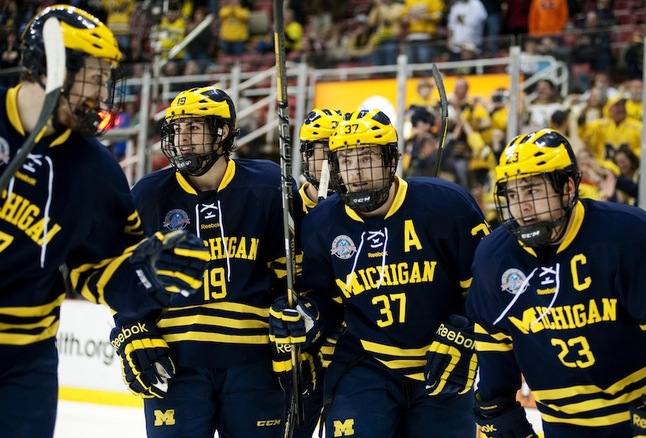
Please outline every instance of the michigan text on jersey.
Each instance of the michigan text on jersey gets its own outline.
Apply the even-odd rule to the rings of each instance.
[[[335,279],[336,283],[346,298],[350,298],[353,295],[357,295],[365,291],[377,288],[379,283],[382,286],[398,286],[412,283],[433,282],[437,261],[417,261],[412,263],[404,262],[381,265],[360,269],[347,275],[345,279]]]
[[[586,303],[580,303],[572,305],[557,306],[550,308],[548,313],[546,307],[541,306],[537,306],[527,309],[523,313],[522,320],[511,316],[509,320],[524,334],[534,333],[539,332],[545,329],[554,330],[565,330],[579,328],[592,324],[617,320],[617,298],[603,298],[600,300],[591,299]],[[543,316],[539,321],[539,315]]]
[[[0,218],[5,220],[22,231],[30,238],[39,245],[43,245],[43,237],[48,244],[56,233],[61,230],[61,226],[57,223],[49,225],[51,217],[41,217],[41,209],[27,199],[14,193],[12,193],[0,210]],[[8,246],[7,236],[0,240],[0,250],[2,249],[3,243]],[[46,236],[42,235],[46,227],[48,228]],[[7,195],[6,189],[3,193],[3,200]]]

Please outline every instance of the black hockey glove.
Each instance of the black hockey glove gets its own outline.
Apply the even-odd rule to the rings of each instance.
[[[447,323],[440,324],[433,342],[426,353],[427,362],[424,372],[426,383],[426,390],[430,396],[441,394],[464,394],[472,388],[477,370],[477,359],[475,351],[475,343],[472,326],[466,318],[458,315],[450,315]]]
[[[159,292],[180,293],[185,296],[193,294],[201,287],[205,270],[210,256],[201,239],[184,231],[177,230],[166,234],[158,232],[135,247],[129,261],[134,264],[135,271],[142,285],[150,292]],[[167,294],[166,300],[171,297]]]
[[[531,425],[527,420],[525,411],[517,400],[516,402],[515,395],[500,397],[490,401],[481,401],[477,392],[476,398],[475,419],[479,430],[485,435],[490,438],[538,438]]]
[[[631,421],[633,432],[633,437],[642,437],[646,436],[646,395],[642,395],[640,401],[635,405],[630,407]]]
[[[286,391],[291,388],[293,373],[293,365],[291,359],[291,344],[278,344],[272,342],[272,367],[279,381],[281,388]],[[306,396],[315,390],[318,384],[318,378],[320,370],[322,366],[322,355],[319,349],[315,353],[301,352],[300,357],[302,395]]]
[[[321,336],[321,329],[319,321],[319,314],[315,304],[308,298],[304,296],[298,297],[296,308],[289,307],[286,295],[276,299],[270,308],[269,321],[269,337],[271,342],[277,344],[298,344],[302,350],[306,349],[316,341]]]
[[[169,356],[170,352],[168,345],[159,332],[157,326],[151,322],[135,322],[113,328],[110,334],[110,340],[120,358],[123,378],[126,385],[131,392],[141,398],[163,398],[168,390],[169,380],[175,376],[175,365]]]

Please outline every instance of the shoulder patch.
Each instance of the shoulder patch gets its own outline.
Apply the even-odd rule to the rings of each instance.
[[[166,214],[163,224],[163,226],[171,230],[172,231],[185,229],[190,222],[188,215],[184,210],[180,209],[173,209]]]
[[[348,259],[354,255],[357,249],[353,241],[349,236],[345,235],[338,235],[334,240],[332,244],[331,254],[336,256],[340,259]]]
[[[501,289],[506,292],[515,295],[521,292],[521,288],[525,281],[526,277],[524,273],[518,269],[514,268],[510,268],[504,272],[501,278]]]

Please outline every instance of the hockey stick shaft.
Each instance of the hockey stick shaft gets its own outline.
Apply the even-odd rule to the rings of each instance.
[[[327,198],[330,178],[329,165],[327,159],[322,161],[322,165],[321,174],[319,180],[318,199],[318,203]]]
[[[274,16],[274,42],[276,69],[277,97],[279,124],[279,137],[283,222],[283,228],[285,241],[287,282],[287,296],[290,307],[296,307],[297,299],[294,289],[295,277],[295,226],[292,212],[293,204],[291,154],[286,71],[285,44],[283,9],[283,0],[274,0],[273,6]],[[302,384],[302,376],[300,366],[300,353],[298,345],[292,344],[291,349],[292,373],[292,392],[285,423],[285,437],[291,438],[296,424],[302,424],[304,420],[304,414],[301,388]]]
[[[432,73],[440,98],[441,120],[441,136],[439,141],[435,164],[433,169],[432,176],[437,177],[439,174],[441,164],[442,154],[445,146],[448,130],[448,100],[442,76],[435,63],[432,67]]]
[[[0,177],[0,194],[5,190],[16,173],[22,166],[30,153],[46,131],[48,124],[58,105],[58,100],[63,88],[66,70],[65,59],[65,48],[59,20],[52,16],[43,25],[43,37],[45,49],[47,72],[44,103],[34,128]]]

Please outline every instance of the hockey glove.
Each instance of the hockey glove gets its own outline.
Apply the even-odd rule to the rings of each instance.
[[[123,378],[126,385],[131,392],[141,398],[163,398],[168,390],[169,380],[175,376],[175,366],[169,355],[170,349],[153,322],[135,322],[130,324],[112,329],[110,336],[110,340],[120,358]]]
[[[286,391],[291,388],[293,373],[293,365],[291,359],[291,344],[282,344],[272,343],[272,367],[278,378],[281,388]],[[318,382],[318,377],[322,364],[322,355],[319,349],[315,353],[301,352],[300,356],[302,395],[307,396],[316,389]]]
[[[193,294],[201,287],[205,270],[210,256],[201,239],[183,231],[178,230],[165,234],[157,232],[149,238],[141,242],[134,250],[129,261],[134,264],[136,273],[142,285],[150,292],[165,291],[171,293],[180,293],[185,296]]]
[[[480,431],[489,438],[539,438],[528,421],[526,417],[525,411],[520,404],[516,400],[514,395],[500,397],[487,402],[480,401],[479,393],[476,393],[476,400],[475,417],[476,423]]]
[[[295,308],[289,307],[286,295],[276,299],[270,308],[269,323],[269,338],[272,343],[279,344],[300,344],[300,349],[306,349],[320,337],[321,333],[321,329],[319,321],[319,314],[315,304],[308,298],[303,296],[299,297]]]
[[[466,318],[458,315],[450,315],[447,323],[440,324],[433,342],[426,353],[427,363],[424,372],[427,393],[431,396],[442,394],[463,394],[469,391],[473,386],[477,368],[477,359],[475,351],[475,342],[472,327]]]
[[[646,395],[643,395],[637,405],[631,406],[630,410],[631,418],[631,422],[633,430],[633,437],[642,437],[646,436]]]

